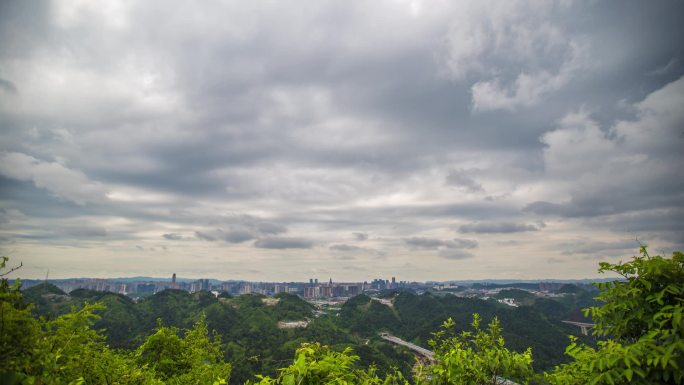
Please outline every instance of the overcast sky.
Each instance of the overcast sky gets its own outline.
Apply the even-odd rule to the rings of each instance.
[[[259,280],[369,280],[376,277],[416,280],[596,277],[597,262],[626,259],[638,252],[637,238],[657,253],[684,249],[684,4],[680,1],[317,1],[8,1],[0,1],[0,252],[25,265],[17,274],[25,278],[52,277],[180,276]]]

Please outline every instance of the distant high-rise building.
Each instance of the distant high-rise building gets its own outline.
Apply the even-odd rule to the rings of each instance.
[[[307,298],[316,298],[320,297],[320,287],[306,287],[304,291],[304,297]]]
[[[320,290],[320,296],[323,297],[328,298],[332,296],[332,286],[326,286],[321,286],[317,288]]]
[[[344,296],[345,292],[345,288],[342,286],[332,286],[331,289],[330,295],[333,297],[340,297]]]
[[[351,297],[358,295],[362,290],[362,286],[358,285],[348,285],[346,288],[347,295]]]
[[[176,282],[176,273],[173,273],[172,276],[172,284],[175,284]]]
[[[244,283],[240,289],[239,293],[242,294],[251,294],[253,289],[251,284]]]

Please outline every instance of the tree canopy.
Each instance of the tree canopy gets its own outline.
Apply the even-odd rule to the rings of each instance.
[[[170,291],[156,298],[145,299],[137,314],[146,325],[151,314],[160,314],[155,327],[131,349],[114,350],[106,341],[103,332],[95,327],[101,316],[112,317],[104,308],[110,305],[119,310],[135,308],[132,302],[115,295],[97,294],[103,303],[87,303],[94,293],[78,292],[73,298],[47,286],[22,294],[19,280],[12,285],[3,277],[0,284],[0,384],[226,384],[234,373],[233,383],[267,385],[343,384],[348,385],[467,385],[502,384],[509,380],[524,384],[535,382],[556,385],[603,384],[684,384],[684,326],[682,319],[684,296],[684,255],[677,251],[670,257],[652,256],[642,247],[640,255],[625,263],[601,263],[599,271],[617,273],[622,279],[598,284],[600,304],[586,309],[586,316],[594,320],[598,343],[591,347],[573,336],[566,350],[571,361],[557,366],[540,377],[534,375],[532,349],[508,349],[503,339],[510,334],[524,340],[525,329],[518,325],[540,316],[532,307],[524,306],[500,314],[523,320],[509,323],[513,332],[505,335],[499,318],[493,317],[486,328],[481,327],[482,317],[474,313],[470,328],[456,327],[463,321],[450,318],[432,336],[430,344],[434,349],[434,362],[418,365],[412,376],[385,361],[403,349],[361,335],[377,332],[377,328],[386,325],[398,332],[406,332],[406,327],[423,328],[433,324],[429,319],[416,316],[422,322],[404,323],[422,310],[432,318],[451,314],[450,306],[461,306],[471,300],[448,297],[444,299],[401,293],[395,299],[394,308],[375,309],[379,304],[364,296],[352,299],[340,313],[340,321],[323,317],[301,332],[279,330],[275,325],[278,317],[297,317],[311,312],[311,307],[294,296],[281,296],[278,305],[266,306],[258,295],[216,299],[204,294],[190,294]],[[55,317],[35,317],[33,304],[26,300],[51,298],[59,302],[59,309],[69,304],[72,308]],[[563,308],[536,300],[541,303],[550,317],[562,314]],[[295,358],[291,365],[275,370],[282,358],[294,351]],[[260,338],[263,343],[260,351],[243,342],[245,338]],[[491,313],[499,306],[481,301],[474,304]],[[7,257],[0,258],[0,278],[5,273]],[[168,321],[189,323],[187,327],[172,325]],[[344,327],[349,327],[360,336],[351,335]],[[384,369],[380,372],[374,363],[383,363]],[[369,322],[374,327],[363,327],[362,322]],[[265,367],[275,369],[267,372],[258,370]],[[87,302],[71,302],[74,297]],[[39,301],[39,306],[53,306]],[[117,322],[100,324],[116,326]]]
[[[596,284],[601,291],[598,298],[604,305],[590,307],[584,312],[596,322],[595,333],[608,339],[598,343],[598,347],[594,348],[578,343],[573,339],[566,350],[573,359],[571,363],[558,367],[546,377],[554,384],[682,384],[684,380],[684,326],[682,319],[684,308],[684,255],[680,252],[674,252],[671,258],[649,255],[645,247],[641,247],[640,254],[628,262],[615,264],[600,262],[599,272],[614,272],[622,276],[621,280]]]

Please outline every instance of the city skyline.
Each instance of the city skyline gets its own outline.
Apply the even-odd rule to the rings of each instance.
[[[244,282],[273,284],[282,283],[293,283],[304,284],[309,283],[314,280],[313,284],[326,284],[331,280],[333,284],[362,283],[366,283],[380,280],[386,282],[392,282],[391,279],[396,277],[381,278],[376,276],[363,279],[348,280],[342,281],[334,280],[332,276],[325,280],[318,280],[318,278],[313,278],[297,280],[258,280],[252,281],[248,280],[231,278],[221,279],[209,276],[193,277],[181,276],[177,278],[177,283],[189,283],[203,280],[207,280],[211,282]],[[564,283],[581,282],[598,282],[619,278],[619,276],[610,276],[606,275],[598,278],[558,279],[535,278],[525,279],[507,279],[503,278],[499,279],[468,279],[434,280],[429,279],[422,281],[406,279],[397,280],[396,282],[403,283],[422,283],[426,284],[437,283],[483,283],[542,282],[560,282]],[[169,277],[139,276],[113,277],[92,277],[42,278],[23,278],[19,276],[12,279],[30,281],[34,283],[41,282],[47,282],[51,283],[56,282],[85,280],[118,282],[123,283],[131,281],[148,282],[173,283],[174,279]]]
[[[302,2],[298,3],[226,1],[203,3],[104,0],[100,2],[8,0],[0,3],[0,251],[22,267],[10,277],[53,278],[184,274],[248,280],[300,280],[318,276],[350,281],[360,277],[395,276],[411,281],[485,279],[599,279],[598,261],[628,260],[643,242],[655,254],[684,249],[684,130],[684,46],[681,1],[426,1],[414,0]]]
[[[110,292],[128,296],[137,299],[171,289],[193,293],[201,291],[210,292],[220,297],[222,292],[232,295],[243,295],[256,294],[268,296],[275,296],[282,293],[297,295],[305,299],[312,300],[324,298],[344,301],[361,294],[375,293],[391,290],[407,291],[415,293],[434,291],[451,293],[477,290],[486,294],[492,290],[497,291],[506,288],[519,288],[542,292],[556,292],[568,283],[582,287],[591,287],[593,283],[601,281],[579,280],[541,280],[523,281],[509,280],[457,281],[437,282],[433,281],[421,282],[397,280],[394,276],[389,279],[376,278],[370,281],[342,282],[322,281],[312,278],[307,281],[291,282],[255,282],[239,280],[219,280],[206,278],[177,280],[175,273],[170,279],[157,279],[149,277],[118,278],[86,278],[47,280],[30,280],[22,281],[22,289],[26,290],[47,282],[69,295],[76,290],[83,289],[101,292]]]

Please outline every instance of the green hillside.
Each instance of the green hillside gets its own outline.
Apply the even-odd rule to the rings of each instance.
[[[208,292],[189,293],[173,290],[158,293],[137,303],[117,294],[78,290],[66,295],[51,285],[41,285],[20,293],[19,284],[9,285],[7,279],[0,279],[0,376],[3,384],[91,384],[110,383],[143,384],[224,384],[229,377],[231,384],[311,384],[388,385],[485,384],[502,377],[523,383],[563,385],[588,384],[683,384],[681,367],[684,255],[678,252],[670,258],[651,257],[642,246],[642,255],[625,264],[601,263],[601,271],[615,271],[627,279],[599,284],[599,304],[588,309],[596,323],[596,334],[604,340],[565,338],[574,331],[560,321],[577,310],[572,307],[589,300],[583,290],[556,297],[535,299],[530,306],[510,307],[491,300],[429,294],[418,295],[402,292],[380,300],[363,295],[350,299],[335,316],[313,317],[313,307],[296,296],[282,295],[272,299],[257,295],[217,298]],[[433,349],[434,359],[428,364],[414,366],[413,355],[402,346],[391,345],[380,337],[379,332],[388,332],[402,338]],[[303,328],[286,326],[293,320],[309,323]],[[104,338],[117,342],[124,349],[105,343]],[[296,362],[286,367],[295,350]],[[8,259],[0,260],[0,273]],[[562,346],[569,359],[558,352]]]
[[[523,306],[515,308],[499,304],[495,301],[488,301],[472,298],[462,298],[454,296],[437,296],[429,294],[417,295],[403,292],[394,297],[392,309],[373,300],[366,296],[358,296],[348,301],[340,312],[339,323],[353,332],[365,337],[372,337],[384,330],[421,346],[428,346],[428,341],[443,322],[449,318],[454,319],[458,331],[468,330],[473,313],[480,314],[484,322],[489,322],[496,316],[501,322],[504,337],[513,350],[521,352],[532,346],[535,370],[545,370],[568,360],[563,351],[568,341],[568,335],[579,335],[579,329],[560,322],[562,315],[570,313],[573,309],[558,301],[551,299],[540,299],[531,306]],[[521,291],[530,296],[530,292],[514,289],[515,293]],[[584,337],[587,343],[592,343],[592,339]]]
[[[316,341],[342,349],[349,346],[353,347],[364,364],[374,364],[383,372],[395,367],[409,371],[414,361],[413,354],[400,347],[394,346],[379,338],[379,332],[388,332],[426,348],[433,332],[448,318],[454,319],[457,331],[467,330],[473,313],[479,313],[485,323],[496,317],[501,321],[504,336],[513,350],[520,352],[532,346],[535,370],[541,371],[567,361],[564,351],[569,335],[576,335],[580,330],[559,321],[580,313],[578,305],[593,305],[582,288],[559,298],[535,298],[530,292],[519,289],[503,289],[497,297],[511,297],[530,305],[513,308],[493,301],[427,293],[419,295],[404,291],[384,294],[384,299],[393,301],[390,307],[363,294],[350,299],[340,309],[338,316],[313,317],[313,305],[294,295],[280,294],[268,302],[263,295],[215,296],[207,292],[190,293],[179,290],[165,290],[135,302],[127,297],[118,294],[79,289],[67,295],[51,284],[40,284],[24,291],[25,299],[35,304],[35,314],[54,318],[86,303],[102,303],[106,307],[98,312],[101,317],[93,326],[103,332],[110,347],[131,349],[140,345],[152,332],[158,323],[179,328],[189,328],[204,315],[209,330],[214,330],[221,336],[227,361],[236,363],[232,376],[234,384],[249,379],[252,373],[272,373],[279,367],[278,363],[291,357],[292,351],[303,342]],[[278,329],[278,321],[295,321],[309,319],[306,329]],[[583,337],[590,345],[594,340]]]
[[[132,349],[141,344],[153,333],[159,322],[167,326],[190,329],[203,315],[209,330],[216,331],[220,337],[225,354],[224,359],[234,365],[230,383],[239,384],[253,378],[254,373],[275,374],[282,363],[290,360],[295,349],[303,342],[316,341],[341,349],[352,346],[360,357],[360,364],[374,365],[384,373],[394,367],[409,371],[414,359],[411,353],[378,339],[369,341],[347,327],[336,317],[315,318],[313,314],[314,306],[294,295],[278,294],[271,303],[261,295],[221,296],[217,298],[209,292],[190,293],[179,290],[165,290],[135,302],[129,298],[115,293],[78,289],[66,294],[52,284],[41,284],[23,291],[25,300],[34,304],[33,313],[37,316],[42,316],[53,319],[87,303],[100,303],[105,306],[96,313],[101,317],[93,323],[94,329],[102,331],[108,345],[114,348]],[[301,329],[278,329],[278,321],[310,320],[308,327]],[[371,313],[374,318],[387,307],[376,303]]]

